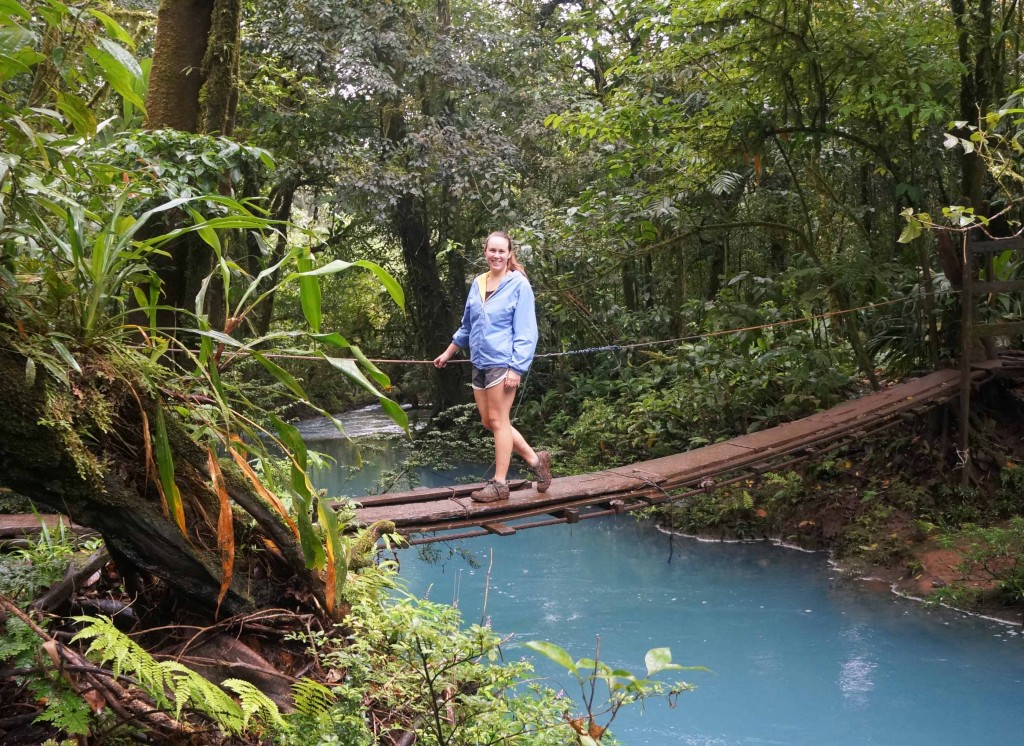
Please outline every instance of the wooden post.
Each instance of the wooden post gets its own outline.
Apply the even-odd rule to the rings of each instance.
[[[1024,293],[1024,280],[996,280],[994,269],[994,255],[1006,251],[1024,251],[1024,238],[1020,235],[1011,237],[976,241],[971,240],[968,232],[964,234],[962,259],[963,273],[962,277],[961,356],[961,430],[959,442],[960,457],[963,461],[962,487],[970,486],[972,461],[969,448],[970,380],[972,342],[976,339],[985,341],[986,348],[992,338],[1002,336],[1011,337],[1024,333],[1024,322],[1012,322],[976,323],[975,297],[1000,293]],[[986,275],[984,280],[975,277],[975,256],[980,256],[984,261]]]
[[[972,333],[973,298],[972,290],[973,274],[973,257],[969,247],[968,233],[964,232],[962,243],[963,280],[961,294],[961,344],[960,419],[960,435],[957,455],[962,461],[961,486],[966,489],[970,486],[971,468],[971,460],[969,447],[971,378],[970,373],[970,361]]]

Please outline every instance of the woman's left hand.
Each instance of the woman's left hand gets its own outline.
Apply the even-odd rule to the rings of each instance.
[[[510,369],[507,374],[504,383],[505,388],[515,388],[520,385],[521,377],[519,373]]]

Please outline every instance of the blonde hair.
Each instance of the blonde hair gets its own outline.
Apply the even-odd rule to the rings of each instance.
[[[517,259],[515,253],[515,246],[511,236],[505,231],[497,230],[490,233],[485,240],[484,245],[486,251],[487,244],[492,237],[497,237],[505,239],[508,242],[509,254],[508,266],[509,270],[520,271],[526,278],[527,274],[524,268]]]

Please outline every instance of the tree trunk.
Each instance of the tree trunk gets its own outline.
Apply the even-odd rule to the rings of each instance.
[[[431,230],[426,199],[421,195],[406,191],[398,197],[393,213],[393,228],[400,243],[407,275],[411,315],[420,353],[427,358],[433,358],[449,345],[457,322],[439,273],[435,246],[431,243]],[[453,365],[442,369],[435,369],[431,380],[432,396],[435,412],[465,401],[462,366]],[[388,151],[401,149],[405,144],[407,127],[401,100],[387,99],[382,101],[381,118],[382,134],[386,144],[385,158]],[[385,54],[383,62],[389,63]]]
[[[957,33],[957,49],[962,68],[960,87],[960,117],[970,126],[977,126],[980,119],[992,105],[994,92],[998,87],[999,70],[995,67],[997,58],[993,50],[993,44],[1003,44],[1002,39],[993,38],[993,0],[979,0],[974,8],[966,0],[949,0]],[[986,167],[979,153],[976,149],[973,153],[960,154],[961,172],[961,195],[964,202],[976,210],[980,210],[984,195]],[[957,132],[961,137],[969,138],[971,131],[965,128]]]
[[[435,253],[431,243],[425,203],[422,197],[405,193],[399,198],[395,214],[395,229],[401,244],[411,298],[410,309],[416,336],[426,357],[434,357],[449,345],[457,324],[440,279]],[[435,412],[465,401],[461,366],[454,365],[436,371],[431,385]]]
[[[197,131],[200,109],[200,91],[204,82],[201,74],[212,23],[214,0],[161,0],[157,16],[157,30],[148,92],[146,101],[147,117],[146,125],[148,129],[171,128],[191,132]]]
[[[146,102],[148,130],[167,128],[218,135],[231,133],[237,99],[238,61],[242,7],[241,0],[161,0],[158,12],[155,47]],[[209,246],[195,235],[187,235],[168,248],[169,256],[154,262],[154,269],[160,279],[163,309],[158,312],[157,324],[162,328],[172,330],[179,327],[179,313],[171,309],[191,309],[204,279],[212,271],[214,255]]]
[[[273,219],[284,223],[290,220],[294,198],[298,186],[293,178],[287,180],[271,193],[270,206]],[[258,336],[263,336],[269,332],[273,314],[276,292],[272,292],[257,308],[253,320],[254,333]],[[288,245],[287,230],[285,226],[281,226],[281,231],[278,235],[272,255],[267,263],[271,267],[284,257]],[[262,270],[260,258],[257,252],[250,250],[249,273],[255,277]],[[275,270],[265,282],[266,287],[275,287],[279,280],[280,270]]]
[[[242,10],[242,0],[215,0],[207,44],[202,66],[203,84],[200,94],[200,105],[198,131],[211,134],[232,135],[237,99]]]
[[[726,271],[726,247],[724,241],[715,235],[709,247],[710,251],[707,286],[705,298],[709,300],[714,300],[721,289],[721,280]]]

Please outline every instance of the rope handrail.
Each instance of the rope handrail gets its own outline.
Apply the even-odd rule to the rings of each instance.
[[[898,298],[864,305],[855,308],[832,311],[796,318],[725,330],[712,331],[668,339],[622,344],[615,344],[556,352],[537,353],[534,358],[549,358],[607,352],[621,351],[638,348],[673,344],[746,332],[770,329],[776,327],[787,326],[835,317],[941,294],[960,294],[960,290],[949,289]],[[402,364],[411,365],[432,364],[433,360],[422,360],[379,358],[366,358],[371,362],[378,364]],[[260,353],[267,358],[298,360],[323,360],[321,356],[280,353]],[[449,359],[448,364],[456,363],[460,364],[469,363],[469,358]],[[231,357],[248,354],[248,350],[237,350]]]

